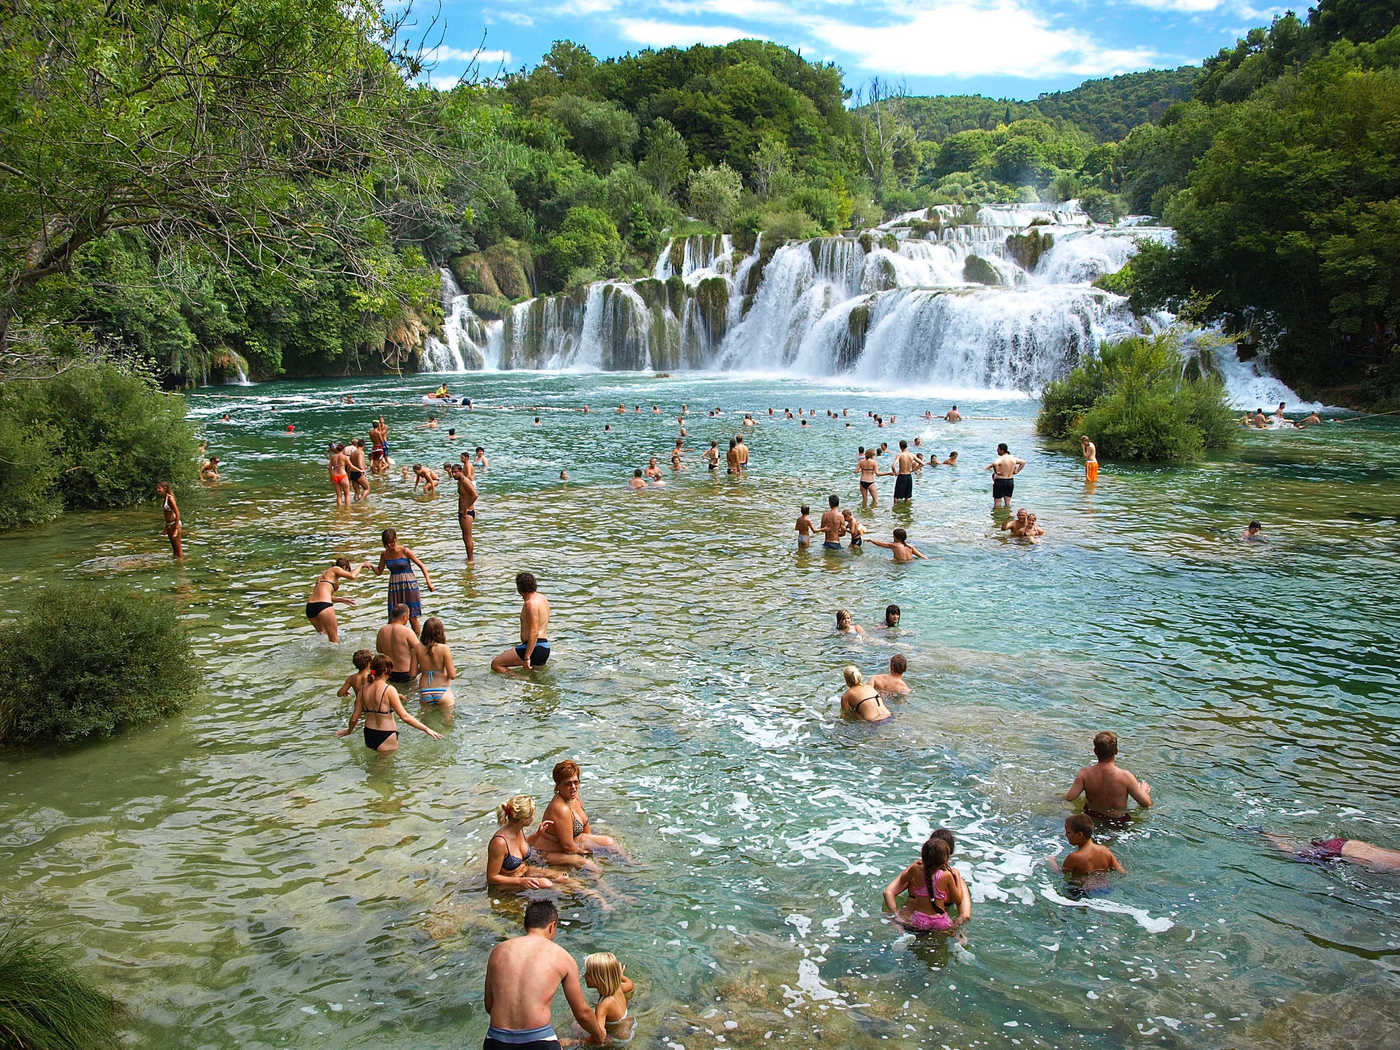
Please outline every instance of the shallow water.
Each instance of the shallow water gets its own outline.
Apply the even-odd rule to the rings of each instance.
[[[490,945],[519,926],[520,902],[484,894],[484,852],[497,802],[524,790],[546,803],[554,761],[577,757],[590,816],[637,856],[606,871],[613,911],[565,898],[560,942],[575,955],[614,950],[638,983],[636,1046],[1278,1046],[1343,1012],[1378,1045],[1395,1041],[1400,878],[1299,863],[1267,846],[1254,827],[1307,838],[1343,835],[1399,847],[1394,568],[1400,542],[1400,428],[1380,421],[1247,436],[1231,458],[1186,471],[1106,469],[1095,491],[1085,491],[1078,461],[1037,447],[1031,402],[962,399],[963,425],[914,420],[946,399],[803,385],[787,379],[510,374],[461,378],[480,405],[428,432],[418,395],[431,379],[286,383],[198,391],[191,404],[226,479],[184,498],[186,565],[167,561],[156,509],[69,516],[51,527],[9,534],[0,550],[0,610],[49,574],[172,594],[207,666],[203,695],[171,723],[75,753],[3,760],[3,908],[54,939],[131,1007],[136,1046],[453,1047],[480,1043],[482,974]],[[352,582],[338,648],[308,629],[301,610],[314,575],[335,555],[372,556],[390,525],[434,573],[424,612],[443,616],[459,670],[457,717],[437,743],[401,725],[402,750],[390,758],[334,736],[348,709],[333,693],[383,618],[384,581]],[[911,510],[861,512],[877,538],[903,524],[930,560],[896,567],[875,548],[858,557],[793,551],[797,503],[856,502],[855,446],[917,435],[942,455],[957,447],[965,463],[924,475]],[[1120,733],[1123,763],[1152,783],[1157,807],[1106,839],[1130,871],[1105,894],[1077,898],[1039,859],[1062,851],[1063,793],[1100,727]],[[424,499],[394,475],[364,504],[336,512],[322,465],[326,440],[356,436],[383,409],[397,462],[439,464],[463,448],[486,445],[476,567],[465,568],[450,494]],[[911,938],[881,918],[880,893],[935,825],[953,828],[976,905],[965,946]],[[514,635],[517,569],[534,570],[554,607],[555,658],[532,681],[490,676],[485,665]],[[836,716],[842,664],[880,671],[894,650],[909,655],[914,693],[886,726],[849,725]],[[983,468],[1002,439],[1029,461],[1016,493],[1049,530],[1034,546],[995,531]],[[817,408],[808,428],[761,414],[746,480],[708,476],[694,454],[737,431],[737,411]],[[680,403],[690,404],[690,468],[665,488],[629,495],[621,483],[651,453],[665,466]],[[892,600],[904,608],[899,635],[852,643],[831,633],[838,606],[869,627]],[[1265,521],[1268,543],[1237,541],[1249,517]],[[872,406],[900,414],[885,431],[864,417]]]

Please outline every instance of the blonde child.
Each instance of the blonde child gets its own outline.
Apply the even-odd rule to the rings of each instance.
[[[633,1032],[633,1019],[629,1018],[628,1001],[634,990],[633,982],[625,975],[624,968],[611,952],[589,954],[585,959],[584,984],[598,991],[600,997],[594,1008],[596,1019],[606,1033],[610,1041],[625,1042],[631,1039]]]

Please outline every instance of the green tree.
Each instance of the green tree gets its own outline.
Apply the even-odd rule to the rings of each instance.
[[[742,190],[742,180],[737,172],[724,163],[691,172],[688,182],[688,192],[691,209],[696,217],[721,229],[727,228],[737,211]]]
[[[658,118],[647,130],[643,138],[643,155],[639,168],[643,176],[663,195],[670,195],[674,189],[684,181],[690,165],[688,148],[684,139],[672,124],[664,118]]]

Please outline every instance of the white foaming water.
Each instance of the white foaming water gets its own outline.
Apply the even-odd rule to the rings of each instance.
[[[1213,361],[1217,372],[1224,380],[1231,406],[1242,409],[1263,408],[1266,413],[1271,413],[1280,402],[1284,402],[1290,412],[1320,410],[1326,407],[1320,402],[1303,400],[1281,380],[1258,368],[1259,360],[1241,361],[1234,346],[1218,347],[1213,353]]]
[[[473,315],[446,270],[443,274],[446,342],[430,341],[428,359],[441,370],[488,367],[558,370],[708,370],[789,374],[903,388],[919,387],[1033,395],[1111,340],[1161,329],[1164,317],[1135,317],[1124,298],[1092,286],[1095,279],[1123,268],[1144,240],[1170,243],[1173,231],[1136,217],[1113,226],[1096,225],[1074,200],[1060,204],[1006,204],[970,210],[951,204],[906,213],[861,236],[824,237],[767,250],[760,240],[741,258],[727,235],[694,235],[666,244],[647,282],[597,281],[581,293],[554,295],[517,304],[502,325],[486,325]],[[1217,358],[1233,403],[1298,401],[1291,390],[1233,359]],[[1009,243],[1009,238],[1032,234],[1052,240],[1037,260],[1026,256],[1027,242]],[[995,283],[972,283],[969,274]],[[1035,262],[1029,272],[1017,259]]]

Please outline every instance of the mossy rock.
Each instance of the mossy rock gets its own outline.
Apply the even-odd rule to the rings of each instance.
[[[513,241],[505,241],[489,247],[482,254],[488,265],[499,293],[511,300],[527,298],[532,294],[533,257],[528,247]],[[483,288],[488,294],[490,288]]]
[[[836,366],[841,370],[846,370],[853,366],[863,353],[865,347],[870,315],[870,299],[854,307],[848,316],[846,334],[837,347]]]
[[[504,296],[476,293],[468,295],[468,304],[473,313],[482,318],[489,320],[501,320],[510,307],[510,303]]]
[[[863,251],[868,254],[874,249],[874,240],[872,234],[868,232],[862,232],[857,239]]]
[[[862,284],[862,290],[869,291],[885,291],[895,289],[898,285],[898,280],[894,264],[888,256],[880,256],[867,266]]]
[[[879,246],[886,250],[897,253],[899,248],[899,240],[893,233],[885,232],[880,239]]]
[[[912,234],[921,239],[925,238],[928,234],[940,228],[933,223],[923,220],[913,220],[909,225]]]
[[[679,275],[683,272],[686,238],[673,238],[670,245],[668,259],[671,271],[675,275]]]
[[[502,294],[495,278],[490,264],[482,253],[478,252],[456,257],[450,261],[450,268],[459,287],[467,294],[477,293],[498,296]]]
[[[695,290],[696,305],[712,344],[722,339],[726,330],[730,292],[728,284],[723,277],[712,277],[701,281]]]
[[[633,282],[632,286],[641,297],[649,309],[663,308],[667,307],[667,283],[653,277]]]
[[[667,305],[673,314],[680,316],[684,308],[684,304],[690,290],[680,275],[673,275],[665,280],[666,299]]]
[[[1038,229],[1031,229],[1027,234],[1011,234],[1006,241],[1006,252],[1028,272],[1033,271],[1041,258],[1055,244],[1053,235]]]
[[[969,255],[964,263],[963,278],[967,282],[993,286],[1000,285],[1000,279],[996,270],[988,261],[977,255]]]

